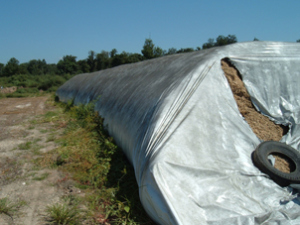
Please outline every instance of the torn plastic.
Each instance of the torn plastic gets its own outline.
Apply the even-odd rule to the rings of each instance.
[[[256,108],[276,123],[287,125],[291,128],[281,141],[300,151],[300,130],[299,126],[300,114],[300,43],[261,42],[237,43],[236,44],[190,53],[178,54],[126,65],[88,74],[77,75],[58,89],[57,94],[63,102],[74,99],[75,104],[86,103],[96,99],[96,109],[105,120],[109,132],[134,166],[141,201],[148,214],[159,224],[207,224],[211,225],[252,224],[300,224],[300,200],[299,193],[293,189],[280,187],[254,166],[251,160],[251,154],[260,142],[247,123],[240,114],[229,85],[221,68],[221,59],[228,58],[240,72],[246,87]]]

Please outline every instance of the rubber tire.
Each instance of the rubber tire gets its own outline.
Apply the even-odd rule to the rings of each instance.
[[[268,174],[276,183],[283,187],[287,186],[293,183],[300,183],[300,153],[293,148],[283,143],[278,142],[274,141],[267,141],[261,143],[255,150],[252,154],[252,160],[255,166],[259,169],[264,173]],[[268,159],[268,156],[273,153],[278,153],[283,155],[290,159],[295,165],[295,170],[290,173],[285,173],[279,170],[272,166]]]

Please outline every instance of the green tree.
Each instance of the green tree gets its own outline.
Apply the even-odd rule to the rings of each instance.
[[[154,58],[154,45],[152,40],[150,39],[146,39],[143,47],[142,51],[141,51],[143,55],[146,59],[149,59]]]
[[[141,61],[143,61],[143,56],[141,54],[137,53],[133,53],[132,55],[132,53],[128,55],[128,58],[127,63],[133,63]]]
[[[23,63],[19,65],[18,72],[20,74],[28,74],[28,69],[27,71],[28,65],[28,63]]]
[[[215,43],[213,38],[209,38],[208,41],[209,42],[207,42],[202,45],[202,49],[207,49],[215,46]]]
[[[134,54],[123,51],[121,54],[116,54],[112,59],[112,61],[111,66],[114,67],[120,65],[129,63],[133,63],[138,62],[143,60],[143,56],[141,54],[135,53]]]
[[[30,74],[37,75],[42,75],[47,73],[48,71],[48,67],[46,62],[44,58],[43,60],[31,60],[29,61],[27,69]]]
[[[90,72],[90,67],[86,60],[81,60],[77,61],[77,62],[79,69],[79,73],[86,73]]]
[[[234,43],[238,42],[237,41],[237,39],[235,35],[229,35],[226,37],[222,35],[219,35],[216,39],[216,41],[213,41],[215,40],[211,38],[207,40],[209,41],[208,42],[203,44],[202,48],[205,49],[212,48],[210,47],[222,46]]]
[[[19,71],[19,62],[16,58],[12,57],[7,63],[4,68],[3,71],[3,75],[6,76],[11,76],[18,73]]]
[[[113,49],[112,49],[110,53],[110,57],[112,58],[117,54],[117,50],[115,48]]]
[[[163,55],[164,53],[165,52],[161,49],[163,48],[157,47],[155,47],[154,50],[154,57],[159,57]]]
[[[254,41],[258,41],[260,40],[255,37],[253,40]]]
[[[65,55],[62,60],[59,61],[57,65],[58,73],[59,74],[61,75],[66,74],[76,74],[78,71],[78,64],[76,62],[76,56],[69,55]]]
[[[238,42],[237,41],[237,39],[235,35],[229,35],[226,37],[222,35],[219,35],[216,40],[215,46],[222,46],[234,43]]]
[[[166,54],[167,55],[176,54],[177,53],[177,49],[172,47],[173,48],[169,48]]]
[[[188,52],[192,52],[195,50],[192,48],[182,48],[176,52],[179,53],[184,53]]]
[[[90,51],[88,55],[87,62],[90,68],[90,72],[92,72],[96,71],[96,56],[94,51]]]
[[[299,38],[296,42],[300,43],[300,39]]]
[[[237,43],[238,41],[235,35],[229,35],[226,37],[227,43],[228,44]]]
[[[163,50],[159,47],[155,47],[154,43],[153,43],[152,39],[146,39],[143,47],[142,51],[141,51],[145,59],[150,59],[164,55],[163,54]]]
[[[51,75],[57,74],[57,65],[55,64],[47,64],[47,70],[46,68],[47,74],[53,74]]]
[[[110,61],[110,56],[109,58],[110,53],[106,51],[102,50],[100,54],[99,52],[96,57],[96,70],[102,70],[110,67],[111,62]]]
[[[0,78],[3,74],[4,64],[0,63]]]
[[[121,54],[116,54],[112,59],[112,61],[111,66],[114,67],[122,64],[126,64],[128,61],[128,52],[127,54],[124,50]]]

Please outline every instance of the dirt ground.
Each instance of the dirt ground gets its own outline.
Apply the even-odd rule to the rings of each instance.
[[[0,93],[5,94],[12,93],[16,91],[17,91],[17,87],[15,86],[11,87],[3,87],[5,88],[1,87],[0,92]]]
[[[250,126],[257,137],[264,141],[270,141],[268,140],[279,141],[288,131],[288,127],[276,124],[267,117],[258,112],[255,108],[252,103],[249,95],[242,81],[241,76],[234,66],[232,66],[228,60],[225,59],[221,61],[222,68],[228,81],[233,93],[238,106],[240,112]],[[277,155],[274,155],[275,159],[275,168],[276,168],[284,172],[289,173],[291,168],[289,162],[285,159]]]
[[[36,97],[34,98],[12,98],[0,99],[0,198],[7,198],[14,202],[25,202],[25,206],[21,208],[17,216],[12,217],[4,214],[0,214],[0,224],[21,224],[25,225],[46,224],[43,220],[43,216],[46,206],[58,202],[63,195],[67,192],[69,187],[67,183],[59,182],[66,176],[57,170],[36,168],[33,163],[34,158],[41,157],[39,153],[47,152],[57,147],[57,145],[54,141],[55,135],[59,135],[61,131],[53,129],[49,123],[35,125],[34,123],[29,123],[37,116],[44,113],[49,109],[46,103],[48,97]],[[52,130],[52,138],[49,140],[49,131]],[[27,145],[31,145],[31,150],[27,149]]]

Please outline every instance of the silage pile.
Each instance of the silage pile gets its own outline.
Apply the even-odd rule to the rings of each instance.
[[[288,132],[288,128],[282,125],[276,124],[267,117],[258,112],[253,105],[251,101],[250,96],[247,91],[243,83],[241,76],[234,66],[226,59],[221,61],[222,68],[224,72],[232,91],[240,112],[258,138],[264,141],[270,141],[268,140],[278,141]],[[289,162],[285,159],[275,154],[275,168],[288,173],[290,172],[290,167]]]

